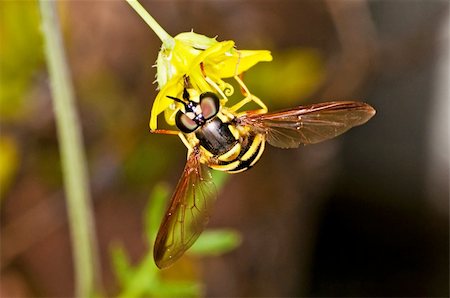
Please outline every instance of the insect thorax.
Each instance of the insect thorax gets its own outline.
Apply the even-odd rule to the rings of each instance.
[[[231,173],[235,173],[245,171],[256,163],[259,159],[264,150],[265,142],[264,135],[255,133],[248,128],[237,124],[234,120],[219,113],[217,116],[207,122],[194,133],[198,140],[201,150],[206,159],[206,164],[210,167],[214,169]]]

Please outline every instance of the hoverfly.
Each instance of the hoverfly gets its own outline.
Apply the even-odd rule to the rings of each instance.
[[[241,85],[245,99],[230,108],[222,105],[218,95],[213,92],[205,92],[192,99],[190,93],[199,94],[185,86],[181,99],[175,97],[167,96],[182,106],[175,115],[175,124],[181,132],[159,130],[151,132],[170,134],[178,134],[188,149],[187,162],[160,227],[154,245],[154,259],[157,266],[162,269],[171,265],[182,256],[187,249],[191,247],[204,229],[208,221],[212,206],[217,196],[208,168],[233,173],[242,172],[252,167],[260,158],[264,150],[266,142],[273,146],[283,148],[295,148],[302,144],[312,144],[333,138],[345,132],[351,128],[365,123],[375,114],[375,110],[369,105],[361,102],[343,101],[328,102],[293,108],[276,112],[268,113],[267,108],[261,100],[250,94],[240,78],[234,77]],[[253,100],[262,109],[237,113],[242,106]]]

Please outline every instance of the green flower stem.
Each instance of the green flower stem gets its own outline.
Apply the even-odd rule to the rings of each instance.
[[[164,45],[169,45],[173,44],[173,39],[159,24],[145,9],[137,0],[126,0],[128,3],[140,16],[156,34],[160,39]]]
[[[59,143],[67,202],[67,206],[74,258],[75,280],[76,297],[93,297],[96,291],[95,284],[100,282],[99,267],[95,237],[93,215],[88,184],[86,159],[84,153],[80,125],[75,106],[73,88],[64,51],[55,1],[40,0],[40,8],[42,16],[42,23],[45,45],[45,51],[48,67]]]

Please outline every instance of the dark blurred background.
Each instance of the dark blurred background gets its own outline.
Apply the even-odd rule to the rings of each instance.
[[[239,248],[223,256],[191,262],[188,257],[182,259],[179,266],[194,266],[205,284],[205,295],[234,297],[251,296],[428,296],[449,296],[449,86],[449,1],[147,1],[141,0],[144,6],[172,36],[189,30],[222,40],[233,39],[239,49],[269,49],[275,61],[254,66],[244,78],[252,92],[264,100],[271,110],[315,102],[335,100],[362,100],[374,106],[378,114],[369,122],[332,141],[293,150],[267,148],[260,162],[250,171],[232,176],[220,193],[210,227],[233,227],[243,235],[243,243]],[[119,288],[111,269],[109,250],[114,240],[123,243],[133,262],[138,262],[148,249],[143,236],[143,210],[153,186],[160,181],[167,181],[174,188],[185,162],[185,148],[177,137],[149,135],[148,124],[150,110],[156,92],[154,63],[161,43],[156,36],[124,1],[65,1],[59,3],[66,48],[75,87],[88,159],[105,293],[113,297]],[[55,126],[39,28],[39,13],[36,1],[4,1],[0,3],[1,113],[0,161],[1,205],[1,293],[3,297],[70,296],[74,293],[71,251]]]

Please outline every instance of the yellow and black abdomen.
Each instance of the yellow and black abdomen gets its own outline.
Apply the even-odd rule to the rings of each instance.
[[[250,168],[260,159],[265,147],[265,139],[264,135],[256,133],[250,130],[240,129],[231,122],[223,122],[218,116],[206,123],[200,128],[195,133],[201,147],[208,159],[207,165],[213,169],[232,173],[236,173],[244,171]]]

